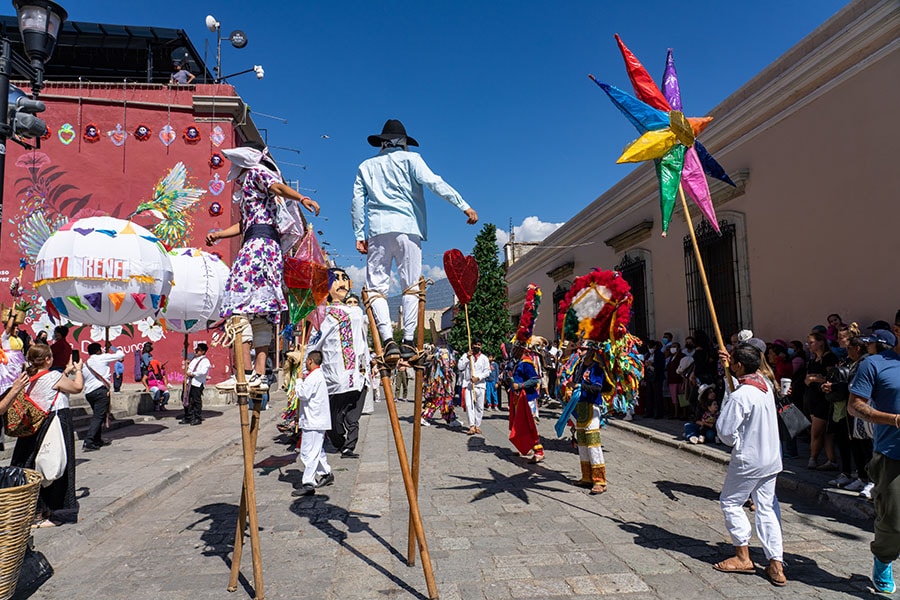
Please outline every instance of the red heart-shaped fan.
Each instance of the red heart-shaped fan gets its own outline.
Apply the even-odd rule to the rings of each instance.
[[[478,264],[473,256],[465,256],[457,248],[444,252],[444,268],[451,285],[461,304],[468,304],[472,299],[479,277]]]

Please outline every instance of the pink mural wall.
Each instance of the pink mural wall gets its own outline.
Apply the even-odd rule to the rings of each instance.
[[[32,335],[55,326],[33,286],[35,257],[46,234],[67,221],[101,212],[124,220],[142,203],[152,198],[155,186],[181,161],[187,169],[184,185],[205,190],[199,201],[185,216],[185,227],[173,234],[179,246],[198,247],[220,254],[229,265],[236,247],[222,242],[212,248],[206,248],[203,241],[209,229],[224,229],[237,220],[237,209],[231,201],[232,185],[225,183],[229,163],[221,158],[220,150],[234,146],[235,130],[229,115],[194,114],[194,96],[236,96],[233,87],[224,84],[177,87],[135,84],[48,84],[41,95],[48,108],[41,115],[50,129],[39,150],[27,150],[12,142],[8,143],[0,245],[0,303],[11,304],[9,282],[19,274],[21,258],[28,262],[23,274],[24,298],[38,304],[29,313],[24,328]],[[184,380],[181,358],[185,335],[168,331],[149,320],[111,331],[112,344],[126,349],[125,382],[133,381],[132,351],[153,340],[155,357],[166,363],[172,384]],[[102,341],[104,330],[74,325],[69,338],[84,354],[90,341]],[[214,382],[230,374],[230,356],[219,346],[209,351],[213,366],[210,381]],[[159,220],[147,212],[135,217],[135,222],[153,231]],[[190,344],[211,341],[211,331],[190,335]]]

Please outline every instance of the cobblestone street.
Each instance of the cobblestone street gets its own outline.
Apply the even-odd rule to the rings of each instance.
[[[577,457],[565,440],[555,440],[550,417],[540,421],[548,452],[545,463],[530,466],[509,445],[506,413],[488,412],[483,436],[470,437],[442,426],[423,428],[420,504],[441,599],[568,598],[869,598],[871,522],[853,522],[816,504],[781,495],[788,587],[773,588],[763,575],[725,575],[710,567],[731,552],[717,500],[726,467],[611,426],[603,432],[611,489],[596,497],[567,483],[578,471]],[[79,485],[88,488],[78,526],[36,531],[36,550],[46,553],[56,573],[29,597],[37,599],[161,599],[252,598],[250,546],[245,547],[240,588],[234,595],[226,593],[241,481],[237,410],[231,406],[199,428],[171,426],[155,434],[157,446],[226,444],[160,492],[108,516],[93,514],[92,498],[118,477],[138,479],[158,471],[140,468],[128,476],[128,447],[152,435],[123,437],[79,467]],[[428,598],[421,564],[405,566],[408,508],[384,403],[362,421],[359,461],[329,455],[337,482],[309,498],[291,498],[292,489],[299,486],[301,468],[275,429],[279,411],[264,411],[257,455],[256,479],[266,599],[323,598]],[[406,439],[410,444],[412,403],[398,402]],[[759,565],[764,558],[754,537],[752,556]]]

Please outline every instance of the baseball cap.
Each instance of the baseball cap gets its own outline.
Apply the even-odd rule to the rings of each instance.
[[[881,343],[894,348],[897,344],[897,337],[890,331],[886,329],[876,329],[869,335],[861,337],[861,340],[865,343]]]
[[[887,322],[883,320],[877,320],[871,324],[868,328],[870,330],[891,330],[891,325]]]

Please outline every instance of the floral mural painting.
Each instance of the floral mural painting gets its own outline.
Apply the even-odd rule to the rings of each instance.
[[[79,214],[90,208],[92,193],[81,195],[78,186],[66,182],[68,172],[54,164],[47,154],[36,149],[23,153],[14,164],[26,172],[15,180],[16,196],[21,206],[16,219],[12,218],[15,213],[4,215],[8,224],[14,228],[10,235],[15,239],[19,249],[19,256],[25,259],[27,265],[33,267],[38,251],[51,234]],[[35,333],[44,328],[41,319],[45,317],[39,297],[33,290],[28,296],[35,307],[28,316],[35,320],[32,327]],[[114,209],[114,214],[121,210],[121,203]]]

